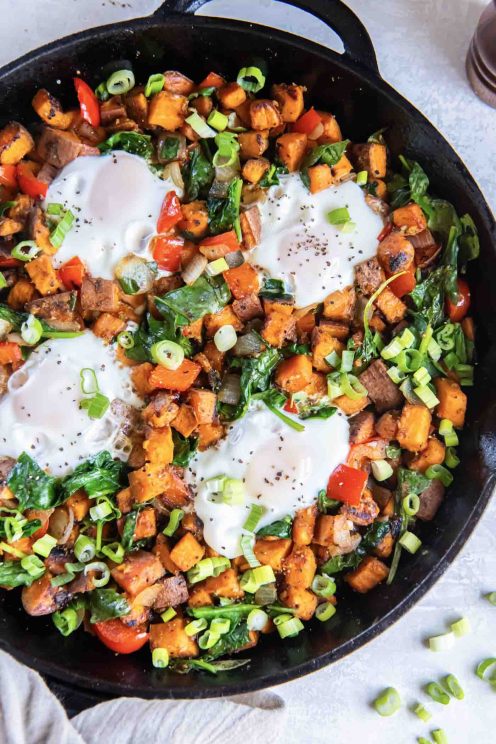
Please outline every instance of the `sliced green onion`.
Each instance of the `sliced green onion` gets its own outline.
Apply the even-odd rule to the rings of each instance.
[[[177,615],[177,613],[175,609],[171,607],[168,607],[160,616],[162,620],[164,623],[168,622]]]
[[[455,352],[448,352],[450,353],[446,354],[443,360],[445,365],[449,370],[453,370],[460,362],[459,358]]]
[[[336,369],[341,368],[342,364],[342,359],[336,351],[332,351],[329,355],[325,357],[325,361],[332,367]],[[350,371],[348,370],[342,370],[345,371]]]
[[[334,580],[328,576],[324,575],[316,575],[313,580],[311,587],[312,591],[319,597],[327,599],[334,595],[336,591],[336,584]]]
[[[121,331],[117,336],[117,343],[123,348],[127,350],[133,348],[135,344],[134,337],[132,333],[128,331]]]
[[[350,220],[349,221],[340,226],[338,226],[341,232],[344,233],[350,233],[355,231],[356,227],[356,223]]]
[[[117,542],[112,543],[102,547],[101,552],[104,555],[109,558],[114,562],[118,564],[122,563],[124,559],[125,552],[124,548],[121,544]]]
[[[103,529],[103,521],[97,522],[96,529],[95,545],[97,553],[101,550],[102,545]]]
[[[304,628],[304,626],[300,619],[296,617],[289,617],[291,618],[277,624],[277,630],[281,639],[294,637],[298,635]]]
[[[400,457],[401,453],[401,448],[397,445],[390,443],[390,444],[386,446],[386,456],[391,459],[396,459]]]
[[[209,115],[207,119],[207,124],[209,125],[214,129],[220,132],[225,130],[228,124],[228,117],[224,114],[217,110],[213,110]]]
[[[74,552],[77,560],[83,563],[86,563],[94,558],[96,554],[96,548],[94,540],[87,536],[80,534],[76,540],[74,546]]]
[[[373,705],[374,709],[383,717],[390,716],[396,713],[401,707],[401,699],[397,690],[392,687],[388,687],[374,700]]]
[[[214,129],[207,125],[206,121],[197,113],[199,112],[193,111],[184,121],[191,126],[191,127],[200,138],[214,138],[217,133]]]
[[[386,360],[392,359],[398,356],[403,350],[403,348],[399,338],[395,337],[382,349],[381,354],[382,358]]]
[[[130,69],[123,69],[113,72],[106,82],[107,91],[112,95],[118,95],[128,93],[135,85],[135,77],[133,73]]]
[[[417,385],[422,386],[426,386],[431,380],[431,376],[428,371],[425,367],[421,367],[413,373],[413,378]]]
[[[2,541],[0,544],[0,549],[5,552],[14,556],[20,559],[27,557],[25,553],[13,547]]]
[[[441,465],[438,464],[429,466],[425,472],[426,477],[430,479],[437,479],[441,481],[445,487],[450,486],[453,481],[453,476],[448,469]]]
[[[59,248],[62,244],[67,234],[72,227],[75,220],[75,216],[70,210],[66,210],[54,230],[50,234],[50,241],[54,247]]]
[[[15,542],[23,536],[23,528],[28,520],[22,517],[23,516],[19,513],[12,517],[7,517],[3,519],[3,525],[7,541],[9,544]]]
[[[80,382],[81,392],[86,395],[93,395],[99,392],[99,387],[95,371],[91,368],[84,368],[80,370]]]
[[[346,207],[342,207],[333,210],[327,213],[327,219],[330,224],[336,226],[343,225],[350,221],[350,215],[348,210]]]
[[[450,701],[450,697],[437,682],[431,682],[426,685],[425,690],[426,694],[430,696],[433,701],[443,705],[448,705]]]
[[[404,497],[402,501],[402,506],[403,510],[407,516],[412,517],[416,515],[420,507],[420,500],[417,494],[412,493]]]
[[[449,447],[456,447],[459,443],[458,435],[457,435],[456,431],[453,430],[453,431],[449,433],[444,437],[446,446]]]
[[[418,737],[417,740],[417,744],[432,744],[430,739],[426,739],[425,737]],[[420,271],[419,269],[418,271]]]
[[[84,566],[84,574],[86,575],[90,572],[98,572],[101,574],[100,578],[93,577],[93,584],[95,588],[100,588],[104,586],[109,583],[110,577],[110,570],[106,563],[98,561],[94,561],[96,562],[89,563]]]
[[[220,639],[220,635],[211,631],[212,630],[208,630],[199,638],[198,643],[199,647],[203,650],[207,650],[213,647]]]
[[[36,579],[41,577],[44,573],[46,569],[44,564],[37,556],[33,555],[29,555],[21,559],[21,567],[28,572],[29,575]]]
[[[291,614],[289,614],[289,607],[288,609],[288,613],[286,613],[278,614],[273,620],[274,624],[276,627],[281,624],[292,618],[294,616]]]
[[[241,536],[240,540],[240,544],[242,552],[247,562],[251,568],[254,568],[261,565],[259,560],[255,556],[253,549],[255,541],[255,537],[252,533],[251,535],[246,534]]]
[[[177,529],[181,521],[184,516],[184,511],[180,509],[174,509],[170,512],[168,524],[163,530],[163,534],[169,537],[173,536]]]
[[[351,372],[353,368],[354,356],[354,352],[350,350],[344,350],[341,356],[340,371],[345,372]]]
[[[452,648],[454,644],[455,640],[455,636],[453,632],[448,632],[438,636],[430,637],[428,640],[430,650],[436,652],[440,652],[448,650]]]
[[[191,637],[206,629],[208,626],[208,621],[204,618],[199,618],[201,619],[196,619],[187,624],[184,629],[186,634]]]
[[[387,373],[391,380],[396,384],[400,384],[405,378],[405,375],[398,367],[395,366],[388,368]]]
[[[251,532],[254,532],[261,518],[264,514],[266,512],[266,508],[257,504],[253,504],[250,509],[250,512],[243,526],[244,529]]]
[[[485,598],[491,605],[496,606],[496,590],[495,592],[491,592],[485,595]]]
[[[426,384],[414,388],[413,391],[428,408],[434,408],[439,402],[439,400],[429,386]]]
[[[357,173],[356,178],[356,184],[360,186],[362,186],[366,184],[368,179],[368,172],[366,171],[361,171]]]
[[[425,708],[425,706],[418,702],[412,709],[413,713],[424,722],[428,722],[432,718],[432,714]]]
[[[47,215],[56,216],[61,216],[64,212],[64,208],[63,204],[59,203],[49,203],[46,208],[46,213]]]
[[[50,583],[52,587],[58,587],[63,586],[73,581],[75,577],[75,573],[69,571],[62,574],[57,575],[50,579]]]
[[[266,605],[273,604],[277,599],[277,591],[275,585],[268,584],[260,587],[256,592],[254,598],[256,605]]]
[[[213,564],[211,558],[205,558],[196,563],[191,569],[187,571],[187,575],[188,581],[191,584],[197,583],[213,575]]]
[[[32,546],[32,550],[36,553],[46,558],[48,557],[51,551],[57,544],[57,540],[49,534],[45,534],[44,536],[36,540]]]
[[[113,508],[111,504],[107,501],[101,501],[96,505],[89,510],[90,517],[92,521],[100,521],[104,520],[108,517],[113,513]]]
[[[423,358],[419,351],[412,348],[404,349],[394,358],[394,363],[396,363],[400,371],[404,373],[412,373],[418,370],[422,366]]]
[[[336,614],[336,607],[332,603],[328,602],[323,603],[318,605],[315,612],[315,616],[318,620],[322,622],[326,622]]]
[[[78,628],[80,623],[80,616],[75,609],[68,607],[66,609],[53,613],[52,618],[54,624],[58,631],[64,636],[68,636]]]
[[[260,91],[265,86],[265,77],[261,70],[257,66],[241,67],[237,77],[237,83],[246,91],[256,93]]]
[[[250,612],[247,618],[247,625],[249,630],[260,631],[265,627],[269,619],[268,615],[263,609],[257,608]]]
[[[454,697],[459,700],[464,699],[465,695],[463,690],[457,678],[453,674],[449,674],[443,678],[442,682],[446,690]]]
[[[272,567],[268,565],[265,565],[250,569],[243,574],[240,580],[241,588],[250,593],[254,593],[263,585],[275,582],[275,576]]]
[[[223,486],[222,495],[222,502],[231,505],[239,505],[243,503],[245,499],[245,486],[242,480],[233,478],[226,478]]]
[[[435,743],[436,744],[448,744],[448,741],[446,733],[441,729],[437,729],[430,732],[432,733],[432,737]]]
[[[211,558],[213,570],[213,576],[217,577],[218,576],[225,571],[230,568],[230,561],[228,558],[221,556],[215,556]]]
[[[210,631],[220,636],[225,634],[229,632],[231,624],[231,621],[227,618],[213,618],[210,624]]]
[[[11,252],[11,256],[16,259],[24,262],[28,262],[34,259],[41,252],[37,245],[35,241],[31,240],[26,240],[18,242]]]
[[[214,343],[217,349],[221,352],[225,352],[231,349],[236,345],[237,339],[237,334],[233,326],[228,323],[217,330],[214,336]]]
[[[150,351],[153,361],[169,370],[177,370],[181,365],[184,360],[184,349],[178,344],[169,340],[163,340],[153,344],[150,349]]]
[[[240,147],[236,134],[231,132],[224,132],[216,134],[215,143],[218,149],[214,155],[212,162],[215,167],[227,167],[234,166],[238,161],[238,154]]]
[[[358,400],[367,394],[367,390],[357,377],[349,373],[340,373],[340,386],[345,396],[353,400]]]
[[[6,287],[7,285],[7,281],[5,277],[1,271],[0,274],[0,290]]]
[[[455,636],[459,638],[465,636],[471,632],[471,628],[470,623],[468,619],[464,617],[454,622],[450,626],[451,630]]]
[[[146,82],[144,93],[147,98],[158,93],[163,89],[165,81],[165,77],[162,73],[157,73],[149,76],[147,83]]]
[[[405,328],[401,334],[397,337],[401,345],[403,350],[405,350],[413,346],[415,342],[415,336],[409,328]]]
[[[197,91],[195,91],[188,95],[188,100],[192,100],[198,97],[211,97],[216,90],[216,86],[210,86],[201,89]]]
[[[429,343],[427,348],[427,352],[429,356],[433,361],[438,362],[442,355],[442,349],[435,340],[436,339],[432,339]]]
[[[166,668],[169,664],[169,651],[165,648],[155,648],[152,652],[152,663],[155,668]]]
[[[486,681],[491,681],[496,680],[496,670],[491,669],[496,665],[496,658],[492,657],[486,659],[479,663],[476,669],[476,674],[481,680]],[[491,670],[490,674],[486,676],[486,671]]]
[[[385,460],[372,460],[371,463],[371,467],[374,477],[376,481],[381,482],[390,478],[393,474],[393,469],[389,463]]]
[[[100,393],[96,393],[93,397],[81,400],[79,404],[80,408],[87,411],[89,418],[94,419],[101,419],[110,406],[110,401],[107,397]]]
[[[26,343],[30,345],[35,345],[40,340],[43,333],[43,327],[39,319],[30,313],[26,321],[23,322],[21,326],[21,336]]]
[[[108,100],[110,96],[108,91],[107,89],[106,82],[103,82],[99,84],[95,90],[95,94],[100,101],[104,101]]]
[[[454,430],[452,421],[448,419],[441,419],[439,426],[439,434],[444,437],[449,434]]]
[[[229,270],[229,266],[225,258],[220,258],[208,263],[206,269],[206,273],[210,276],[217,276],[225,271]]]
[[[401,546],[405,549],[411,554],[415,554],[421,546],[422,544],[421,540],[413,533],[407,530],[403,534],[398,541]]]

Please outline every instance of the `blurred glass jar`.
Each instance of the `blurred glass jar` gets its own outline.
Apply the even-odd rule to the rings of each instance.
[[[483,11],[468,51],[466,65],[467,77],[475,93],[484,101],[491,106],[496,108],[496,0],[492,0],[489,6]]]

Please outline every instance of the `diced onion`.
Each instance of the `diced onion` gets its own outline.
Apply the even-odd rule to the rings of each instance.
[[[227,374],[224,378],[220,389],[218,393],[218,399],[221,403],[225,403],[231,405],[237,405],[241,397],[240,376],[233,374]]]
[[[323,135],[324,131],[324,126],[322,122],[319,122],[314,129],[308,136],[309,141],[310,140],[316,140]]]
[[[238,337],[235,345],[233,348],[233,352],[235,356],[250,356],[261,351],[262,343],[260,337],[255,333],[251,332]]]
[[[180,166],[177,160],[166,165],[163,170],[163,178],[165,181],[168,177],[172,180],[177,188],[182,191],[184,190],[184,182],[181,171]]]
[[[62,506],[56,508],[49,518],[49,533],[57,540],[57,544],[64,545],[68,540],[71,534],[74,524],[74,512],[70,506]]]
[[[214,343],[217,349],[221,352],[225,352],[231,349],[236,345],[237,339],[236,331],[232,325],[228,324],[218,329],[214,336]]]
[[[206,257],[201,254],[196,254],[183,270],[181,276],[186,285],[192,285],[203,273],[207,267],[208,261]]]
[[[239,251],[234,251],[229,253],[224,257],[227,263],[229,268],[236,268],[242,265],[245,261],[242,251],[238,250]]]
[[[247,625],[249,630],[260,631],[265,627],[269,619],[268,615],[263,609],[257,608],[250,612],[247,618]]]

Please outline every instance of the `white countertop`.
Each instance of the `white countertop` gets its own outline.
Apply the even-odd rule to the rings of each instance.
[[[474,676],[473,667],[483,658],[496,654],[496,609],[480,598],[484,592],[496,590],[496,501],[492,502],[468,544],[449,570],[422,601],[386,633],[346,659],[301,680],[285,684],[276,690],[287,702],[290,720],[284,744],[316,744],[320,742],[343,744],[404,744],[441,726],[448,734],[450,744],[465,744],[470,740],[485,744],[496,741],[496,693]],[[496,160],[496,112],[474,97],[464,76],[464,60],[467,47],[485,1],[474,0],[349,0],[349,4],[364,22],[374,42],[382,76],[426,114],[454,146],[480,184],[492,208],[496,211],[496,180],[493,173]],[[0,0],[0,65],[44,43],[79,29],[149,14],[159,3],[155,0],[15,0]],[[203,13],[236,17],[280,27],[338,48],[335,35],[301,11],[266,0],[213,0]],[[368,705],[382,687],[394,685],[408,704],[422,699],[435,715],[429,724],[424,724],[405,708],[391,719],[380,719]],[[449,672],[456,674],[465,688],[466,700],[443,707],[427,701],[420,686]],[[471,618],[473,634],[459,641],[450,653],[433,654],[422,645],[428,635],[444,632],[447,621],[463,616]]]

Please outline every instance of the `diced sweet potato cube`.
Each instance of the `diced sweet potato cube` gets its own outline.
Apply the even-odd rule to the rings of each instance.
[[[301,354],[283,360],[277,367],[275,378],[276,384],[288,393],[294,393],[302,390],[310,382],[312,375],[312,362],[308,356]]]
[[[210,424],[202,424],[198,426],[198,447],[201,452],[214,444],[222,438],[224,434],[224,427],[220,424],[212,423]]]
[[[173,458],[173,452],[174,448],[171,429],[169,425],[164,427],[151,429],[148,433],[143,443],[143,447],[147,461],[153,463],[166,465],[171,463]]]
[[[334,351],[338,353],[344,349],[344,345],[340,340],[335,338],[331,329],[324,325],[318,325],[312,333],[312,361],[314,368],[325,373],[331,371],[331,366],[326,362],[325,358]]]
[[[155,545],[152,552],[157,555],[164,568],[170,573],[175,574],[179,572],[179,569],[170,557],[170,548],[168,540],[161,532],[157,537]]]
[[[254,550],[255,555],[262,565],[270,565],[274,571],[278,571],[282,570],[283,560],[288,556],[292,546],[292,540],[285,538],[270,539],[266,538],[260,538],[255,541]]]
[[[152,508],[144,508],[144,509],[139,510],[134,533],[134,540],[138,541],[139,540],[147,539],[156,535],[157,530],[155,510]]]
[[[153,127],[158,126],[169,131],[174,131],[180,128],[183,124],[187,114],[187,98],[182,95],[165,90],[162,90],[151,98],[149,102],[148,121],[148,125]]]
[[[332,176],[333,183],[336,184],[342,181],[353,169],[353,167],[346,155],[342,155],[339,161],[331,168]]]
[[[428,439],[427,446],[422,451],[418,453],[414,459],[409,464],[410,469],[424,473],[430,465],[441,464],[444,462],[446,449],[444,444],[439,440],[433,437]]]
[[[148,463],[139,469],[128,474],[131,491],[134,501],[139,503],[150,500],[165,492],[175,484],[174,469],[167,465]],[[187,488],[184,484],[184,498],[183,503],[187,502]]]
[[[134,501],[132,496],[130,486],[118,492],[116,496],[117,503],[118,509],[124,514],[131,512]]]
[[[16,122],[10,122],[0,130],[0,164],[4,165],[13,164],[17,164],[34,146],[33,138],[26,128]]]
[[[340,410],[348,416],[351,416],[361,411],[370,404],[370,400],[367,395],[357,399],[351,399],[344,395],[334,398],[333,403],[340,408]]]
[[[20,278],[10,290],[7,299],[9,306],[15,310],[20,311],[24,310],[25,304],[35,299],[38,295],[36,288],[29,280]]]
[[[356,569],[345,576],[345,581],[356,591],[360,593],[366,593],[386,579],[389,573],[389,568],[383,562],[376,558],[371,556],[367,556]]]
[[[125,328],[126,322],[117,317],[108,313],[102,313],[95,322],[92,327],[93,333],[108,343],[112,341],[113,338]]]
[[[251,125],[254,130],[261,131],[272,129],[279,126],[282,122],[282,119],[277,102],[266,99],[252,99],[250,106],[250,117]]]
[[[198,200],[182,205],[182,220],[178,223],[179,229],[192,238],[202,238],[206,235],[208,228],[208,212],[205,201]]]
[[[273,311],[266,317],[261,334],[264,339],[271,345],[279,348],[283,346],[285,341],[295,337],[296,322],[294,318],[284,313],[277,311]]]
[[[146,362],[134,367],[131,372],[131,378],[135,389],[138,395],[142,398],[151,393],[153,389],[149,382],[150,373],[153,369],[153,364]]]
[[[293,540],[296,546],[308,545],[312,542],[315,528],[318,511],[316,505],[312,505],[297,511],[293,522],[292,533]]]
[[[311,584],[315,575],[316,569],[316,560],[314,554],[310,548],[306,546],[295,546],[290,555],[285,558],[283,562],[283,567],[284,577],[286,585],[299,588],[308,588]]]
[[[386,146],[378,143],[353,144],[352,151],[352,156],[355,163],[356,170],[366,170],[371,178],[383,178],[386,176],[387,164],[387,155]]]
[[[345,323],[351,322],[353,319],[355,303],[355,291],[353,287],[347,287],[347,288],[333,292],[324,299],[323,315],[326,319],[344,322]]]
[[[382,539],[374,550],[375,555],[380,558],[384,559],[389,557],[392,553],[394,546],[394,539],[390,531]]]
[[[187,399],[188,403],[193,410],[196,420],[200,424],[207,424],[212,423],[216,415],[216,407],[217,397],[215,393],[211,391],[198,388],[193,388],[188,392]]]
[[[405,317],[407,309],[406,305],[387,287],[386,287],[377,298],[375,304],[385,317],[388,323],[392,324],[396,324]]]
[[[25,268],[31,280],[38,291],[42,296],[54,294],[61,286],[56,273],[49,256],[42,255],[37,258],[25,264]]]
[[[231,305],[227,305],[223,309],[216,313],[212,314],[207,314],[204,319],[205,329],[207,337],[211,339],[220,328],[226,325],[232,325],[236,331],[240,331],[242,329],[243,325],[234,312]]]
[[[281,161],[287,168],[291,172],[297,171],[300,167],[306,152],[307,142],[307,135],[300,133],[294,132],[281,135],[276,141],[276,149],[277,159]]]
[[[312,375],[310,381],[307,386],[303,390],[303,392],[310,396],[323,396],[327,395],[328,387],[327,382],[327,378],[325,374],[320,372],[312,372]]]
[[[150,625],[150,643],[151,649],[162,648],[167,650],[171,658],[186,658],[198,656],[199,652],[198,646],[195,639],[187,634],[185,630],[188,620],[181,617],[176,617],[166,623],[159,623]]]
[[[317,193],[329,187],[333,182],[333,178],[331,168],[325,164],[318,164],[309,168],[308,169],[308,175],[310,183],[309,188],[310,192],[313,194]]]
[[[412,267],[415,256],[415,250],[411,242],[405,236],[402,232],[393,231],[380,242],[377,251],[378,260],[385,272],[389,275],[408,270]]]
[[[436,411],[437,417],[450,420],[455,428],[462,428],[464,424],[467,404],[467,397],[457,382],[449,378],[439,377],[435,379],[435,385],[439,402]]]
[[[402,411],[398,424],[397,439],[401,447],[413,452],[418,452],[426,447],[432,418],[430,411],[426,406],[406,403]]]
[[[322,124],[324,128],[323,134],[319,137],[318,142],[320,144],[325,144],[338,142],[343,140],[341,131],[336,119],[331,113],[320,111],[316,111],[320,115]]]
[[[147,587],[155,583],[164,575],[165,570],[157,556],[147,551],[141,550],[128,554],[123,562],[111,570],[112,577],[117,584],[129,594],[133,596],[137,595]]]
[[[91,502],[84,490],[78,490],[70,496],[65,503],[67,507],[71,508],[73,512],[75,520],[78,522],[83,520],[88,513],[91,505]]]
[[[188,437],[196,430],[198,423],[192,407],[186,404],[182,404],[179,409],[178,413],[172,422],[171,426],[184,437]]]
[[[238,142],[240,146],[240,156],[241,160],[246,160],[259,157],[267,150],[269,143],[268,129],[264,131],[250,131],[238,133]]]
[[[383,414],[378,420],[375,425],[376,431],[382,438],[389,440],[396,439],[398,423],[400,414],[395,411],[390,411]]]
[[[201,370],[200,365],[188,359],[184,359],[180,366],[175,370],[170,370],[160,365],[153,368],[149,375],[148,382],[152,390],[157,389],[165,389],[183,392],[190,388],[198,376]]]
[[[208,341],[205,345],[203,349],[203,353],[207,358],[211,365],[214,370],[220,373],[222,372],[225,355],[225,353],[218,350],[213,341]]]
[[[200,584],[208,593],[215,596],[233,599],[239,599],[244,596],[244,592],[240,585],[237,573],[233,568],[229,568],[216,577],[214,576],[208,578]]]
[[[243,104],[247,98],[245,90],[236,82],[231,82],[216,90],[216,94],[221,104],[224,109],[232,110]]]
[[[281,114],[282,120],[289,123],[294,122],[302,115],[304,108],[304,93],[306,89],[302,86],[294,84],[274,84],[271,89],[271,94],[278,103]]]
[[[260,288],[260,284],[257,271],[249,263],[245,262],[238,267],[230,269],[223,274],[225,280],[233,296],[238,300],[244,298],[245,296],[258,293]]]
[[[188,532],[177,542],[170,552],[170,557],[174,564],[182,571],[187,571],[193,567],[203,556],[205,552],[204,548],[196,539],[192,534]]]
[[[259,244],[261,234],[261,218],[260,211],[257,205],[255,205],[240,213],[240,225],[244,246],[247,251]]]
[[[393,224],[400,228],[406,228],[406,233],[410,235],[418,234],[427,228],[427,220],[421,208],[418,204],[412,203],[394,210],[392,214]]]
[[[159,428],[171,423],[178,413],[179,407],[175,399],[175,393],[168,393],[164,391],[160,391],[154,395],[147,407],[142,412],[143,419],[151,426]]]
[[[303,588],[289,586],[282,591],[280,596],[283,604],[295,610],[295,616],[302,620],[310,620],[313,616],[318,603],[318,597],[307,589]]]
[[[263,177],[270,167],[270,162],[264,158],[258,157],[256,158],[251,158],[244,163],[242,170],[242,176],[244,180],[256,185]]]

